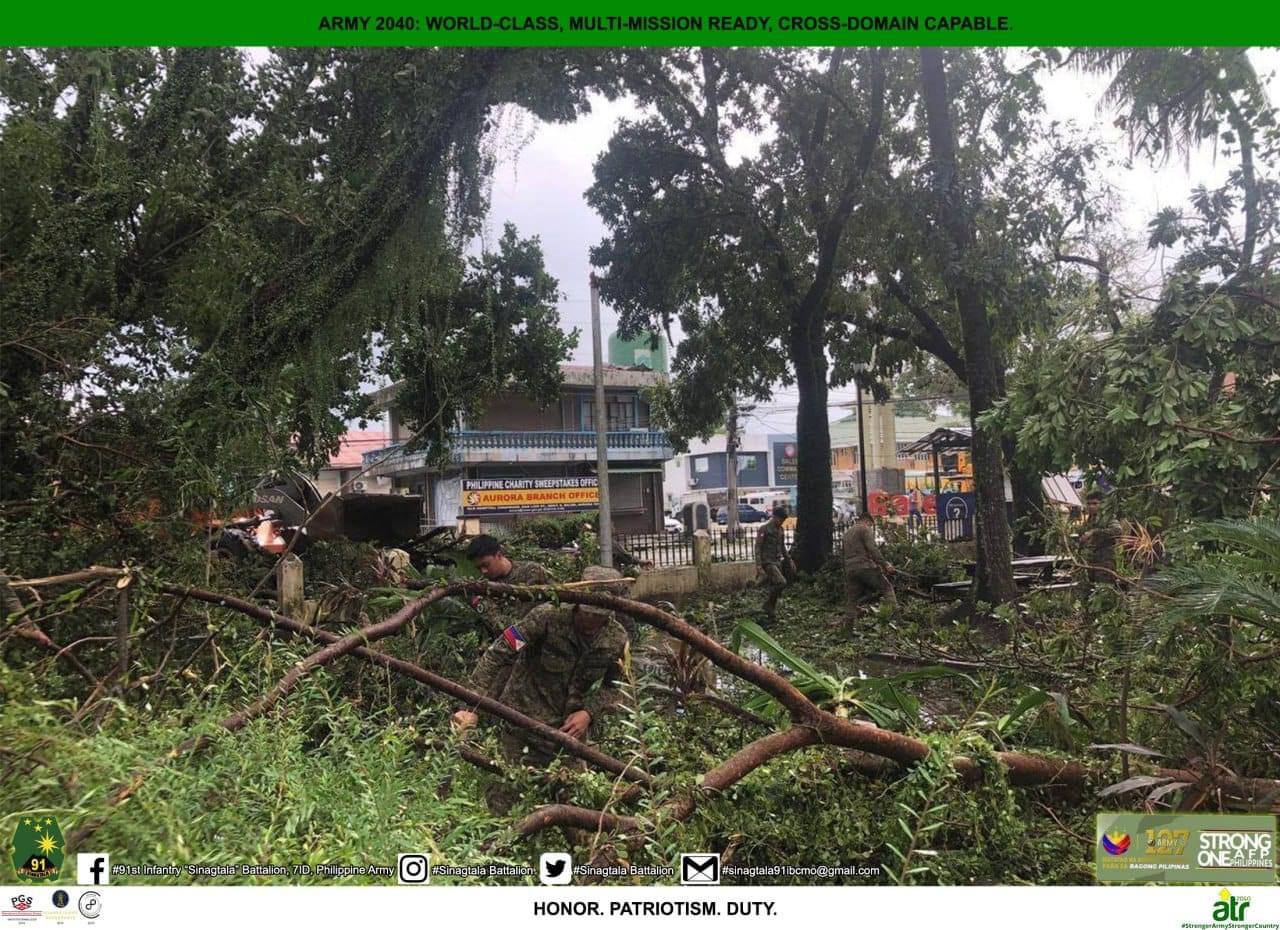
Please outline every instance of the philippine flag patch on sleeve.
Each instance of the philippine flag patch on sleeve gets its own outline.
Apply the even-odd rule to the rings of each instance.
[[[514,651],[518,651],[526,646],[527,643],[515,626],[507,626],[502,635],[506,642]]]

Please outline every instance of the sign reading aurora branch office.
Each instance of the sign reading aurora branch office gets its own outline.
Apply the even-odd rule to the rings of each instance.
[[[1148,882],[1174,884],[1204,883],[1225,884],[1272,884],[1276,882],[1276,815],[1240,815],[1146,814],[1123,812],[1096,815],[1095,862],[1098,882]]]
[[[563,513],[596,510],[599,506],[597,477],[463,479],[462,512],[464,517],[476,517],[518,514]]]

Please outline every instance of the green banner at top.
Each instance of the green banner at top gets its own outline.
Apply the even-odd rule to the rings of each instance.
[[[756,45],[1250,45],[1280,43],[1280,4],[1237,4],[1221,8],[1166,3],[1122,4],[1092,0],[1067,4],[957,0],[920,3],[581,3],[491,1],[471,4],[405,0],[374,3],[337,0],[280,0],[270,3],[231,0],[216,4],[19,3],[0,18],[0,36],[8,46],[103,45],[326,45],[581,46]]]

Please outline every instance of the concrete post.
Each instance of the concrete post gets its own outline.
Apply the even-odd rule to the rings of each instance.
[[[693,558],[697,571],[699,588],[704,590],[711,587],[711,539],[707,530],[697,530],[693,536]]]
[[[304,618],[304,577],[302,560],[295,554],[291,553],[279,562],[277,573],[277,582],[279,610],[283,615],[300,620]]]

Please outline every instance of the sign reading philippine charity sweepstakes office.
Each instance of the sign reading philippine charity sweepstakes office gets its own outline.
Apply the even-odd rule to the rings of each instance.
[[[593,477],[576,477],[572,478],[486,479],[464,479],[462,493],[462,516],[487,516],[511,514],[563,513],[598,509],[599,503],[597,479]]]

